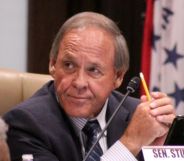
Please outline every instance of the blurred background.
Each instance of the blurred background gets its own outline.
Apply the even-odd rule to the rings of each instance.
[[[130,78],[139,74],[140,68],[141,51],[145,9],[145,0],[75,0],[0,0],[0,68],[12,68],[19,71],[38,73],[43,73],[47,74],[48,72],[49,53],[52,42],[58,30],[65,20],[76,13],[83,11],[94,11],[106,15],[117,23],[126,39],[128,44],[130,55],[130,68],[125,77],[125,81],[119,90],[125,93],[125,87]],[[138,93],[134,94],[138,96]]]
[[[135,76],[138,76],[140,71],[143,72],[150,91],[162,91],[168,94],[172,99],[178,114],[184,114],[184,77],[183,73],[184,65],[184,14],[183,10],[184,6],[184,0],[110,0],[0,0],[0,68],[9,68],[25,72],[39,73],[48,74],[49,51],[54,38],[57,32],[66,19],[79,12],[84,11],[92,11],[104,14],[105,15],[115,21],[121,30],[127,41],[130,54],[130,68],[125,76],[123,84],[118,90],[125,94],[127,84],[130,79]],[[133,96],[139,97],[140,93],[144,93],[144,91],[138,90]]]

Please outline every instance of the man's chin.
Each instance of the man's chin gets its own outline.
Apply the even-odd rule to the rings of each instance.
[[[95,117],[94,114],[91,113],[91,112],[84,110],[73,110],[69,111],[65,111],[67,114],[68,115],[71,117],[82,118],[91,118]]]

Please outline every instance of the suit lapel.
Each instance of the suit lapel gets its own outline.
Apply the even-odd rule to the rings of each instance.
[[[109,147],[117,141],[122,135],[126,128],[128,124],[129,116],[130,112],[123,106],[122,106],[116,115],[113,119],[109,126],[107,130],[107,143],[108,147]],[[118,105],[118,103],[119,103],[115,97],[111,96],[109,100],[108,106],[107,107],[106,120],[108,121],[111,116]]]

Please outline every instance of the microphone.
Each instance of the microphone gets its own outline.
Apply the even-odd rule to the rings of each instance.
[[[138,89],[140,82],[140,78],[138,77],[133,77],[128,84],[127,89],[127,91],[123,98],[120,102],[110,118],[107,123],[103,130],[101,132],[97,139],[92,146],[84,158],[83,161],[86,161],[89,156],[98,142],[101,138],[111,122],[112,122],[113,119],[119,110],[121,106],[124,102],[130,93],[134,93],[136,89]]]

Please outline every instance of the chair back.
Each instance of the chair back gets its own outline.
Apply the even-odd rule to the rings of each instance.
[[[1,69],[0,67],[0,115],[2,115],[8,111],[10,110],[10,108],[16,105],[33,95],[43,84],[52,79],[52,78],[50,75],[42,74],[28,73],[24,72],[19,72],[14,70],[8,69]]]

